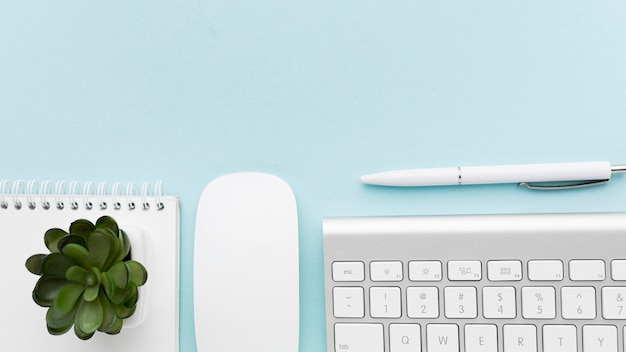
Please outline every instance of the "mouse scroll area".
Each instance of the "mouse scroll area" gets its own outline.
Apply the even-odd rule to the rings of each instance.
[[[196,338],[198,351],[297,351],[299,338],[299,274],[297,206],[293,192],[287,183],[276,176],[260,173],[236,173],[217,178],[206,187],[200,199],[196,221],[194,271],[194,291]]]

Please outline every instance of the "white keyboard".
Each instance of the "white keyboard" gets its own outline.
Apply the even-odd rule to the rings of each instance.
[[[325,218],[323,224],[327,333],[327,351],[340,352],[626,352],[626,213],[595,213],[590,214],[484,215],[456,216],[333,218]]]

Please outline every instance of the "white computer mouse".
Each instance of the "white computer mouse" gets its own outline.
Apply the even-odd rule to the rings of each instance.
[[[245,352],[297,352],[299,347],[299,261],[297,208],[294,195],[288,184],[278,177],[263,173],[245,172],[222,176],[209,183],[203,191],[198,206],[195,233],[194,272],[195,333],[198,352],[220,352],[224,351]]]

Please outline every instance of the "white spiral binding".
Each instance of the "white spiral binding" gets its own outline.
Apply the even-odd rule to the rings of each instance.
[[[112,191],[111,192],[113,205],[115,210],[119,210],[122,206],[118,199],[121,195],[120,190],[121,186],[121,182],[115,182],[112,187]]]
[[[34,210],[39,206],[45,210],[50,210],[52,203],[57,210],[65,210],[67,201],[70,210],[77,210],[81,208],[88,210],[94,209],[94,203],[99,210],[109,210],[108,200],[112,203],[112,210],[117,211],[123,208],[121,200],[125,198],[127,208],[133,211],[136,207],[136,200],[139,199],[142,211],[152,210],[151,203],[157,211],[163,210],[165,206],[161,199],[166,195],[164,186],[162,181],[157,181],[154,186],[147,182],[142,184],[141,193],[138,193],[134,182],[127,183],[124,194],[121,182],[114,182],[110,191],[107,182],[94,183],[90,181],[83,184],[77,181],[71,181],[68,185],[67,181],[42,181],[30,180],[26,182],[22,180],[12,181],[0,178],[0,210],[7,210],[11,205],[17,210],[29,209]]]
[[[38,204],[34,201],[34,197],[40,193],[39,185],[38,181],[33,180],[28,181],[26,192],[27,194],[27,202],[29,209],[33,210],[36,208],[36,204]]]
[[[9,189],[10,185],[7,180],[0,180],[0,208],[5,209],[9,208],[8,207],[8,203],[5,198],[5,196],[8,192],[8,187]]]
[[[109,183],[104,182],[100,182],[98,186],[97,193],[97,202],[101,210],[106,210],[108,206],[106,202],[106,201],[103,200],[103,197],[107,194],[108,184]]]
[[[39,191],[40,198],[40,202],[42,206],[43,209],[46,210],[50,209],[50,203],[48,200],[47,196],[52,194],[51,189],[51,182],[49,181],[43,181],[40,187],[40,193]]]
[[[25,194],[26,193],[24,183],[22,180],[18,180],[13,183],[12,190],[12,196],[14,207],[19,210],[22,208],[22,203],[19,198],[20,196]]]
[[[136,187],[134,182],[130,182],[127,186],[126,191],[126,195],[128,207],[129,210],[134,210],[136,207],[136,203],[131,199],[136,196]]]

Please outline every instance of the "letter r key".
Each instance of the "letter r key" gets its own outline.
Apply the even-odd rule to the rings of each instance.
[[[504,350],[506,352],[537,352],[537,333],[535,325],[526,325],[508,324],[503,326]]]

